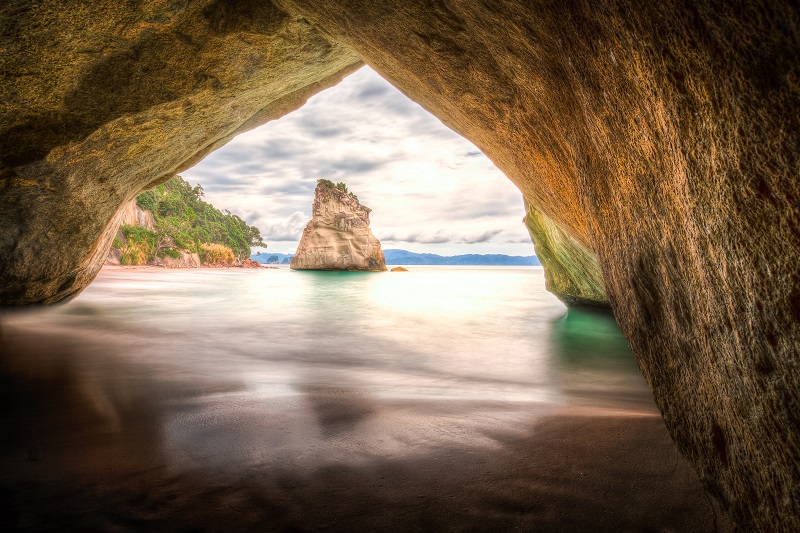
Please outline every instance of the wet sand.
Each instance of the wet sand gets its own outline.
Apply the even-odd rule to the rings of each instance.
[[[652,402],[645,396],[623,401],[573,400],[568,404],[396,395],[376,388],[332,387],[320,380],[289,388],[254,390],[228,378],[184,371],[178,366],[120,356],[130,339],[110,337],[92,342],[66,331],[44,331],[0,319],[0,393],[2,400],[0,454],[0,529],[7,531],[319,531],[540,531],[544,532],[661,531],[732,531],[728,519],[702,489],[696,476],[676,451]]]

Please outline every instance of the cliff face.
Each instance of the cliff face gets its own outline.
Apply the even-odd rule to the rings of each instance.
[[[546,288],[569,306],[588,307],[607,309],[609,305],[600,267],[594,254],[546,215],[525,201],[526,213],[524,221],[535,247],[536,253],[545,270]]]
[[[565,299],[608,299],[679,448],[746,531],[800,531],[800,162],[800,16],[796,2],[773,0],[728,3],[691,0],[578,2],[402,0],[279,0],[275,3],[226,0],[173,3],[97,1],[89,11],[83,3],[19,1],[0,5],[0,53],[3,57],[0,110],[0,300],[5,306],[55,302],[73,297],[92,280],[114,237],[117,211],[144,187],[166,179],[242,131],[299,107],[308,96],[328,87],[365,60],[393,84],[479,147],[521,190],[527,203],[530,234],[549,246],[549,284]]]
[[[126,205],[120,216],[120,224],[124,225],[141,226],[153,232],[155,223],[153,215],[150,211],[140,208],[135,199]]]
[[[343,191],[320,182],[315,189],[312,218],[305,227],[299,246],[290,264],[291,269],[302,270],[387,271],[383,252],[379,242],[372,233],[369,227],[369,217],[370,209],[360,204],[356,198]]]

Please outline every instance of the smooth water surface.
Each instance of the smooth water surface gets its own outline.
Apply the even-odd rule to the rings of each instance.
[[[532,482],[515,461],[545,461],[535,476],[558,464],[543,451],[595,440],[595,433],[621,439],[631,421],[609,432],[577,418],[551,435],[538,422],[570,408],[623,420],[648,417],[670,462],[677,459],[626,343],[609,314],[569,311],[545,290],[541,267],[410,267],[410,273],[297,272],[288,269],[230,270],[105,269],[85,292],[67,305],[1,316],[3,424],[14,429],[1,441],[5,475],[2,484],[15,510],[5,520],[21,529],[45,529],[64,520],[82,527],[123,529],[132,512],[151,527],[170,529],[165,516],[191,523],[195,516],[224,517],[230,490],[249,503],[243,523],[257,529],[266,520],[276,528],[314,529],[328,518],[365,529],[394,523],[421,530],[434,523],[448,530],[465,497],[470,509],[488,505],[480,520],[518,528],[521,514],[497,503],[497,490],[510,491],[502,497],[529,501],[534,487],[548,500],[554,492]],[[478,480],[496,475],[489,496],[462,490]],[[581,499],[559,489],[569,508]],[[450,493],[449,508],[432,504]],[[557,456],[572,464],[578,451]],[[595,499],[593,485],[580,493]],[[44,505],[49,514],[32,511]]]

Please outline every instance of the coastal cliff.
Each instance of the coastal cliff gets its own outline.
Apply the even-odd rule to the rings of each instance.
[[[369,214],[371,210],[359,202],[356,196],[349,192],[342,182],[337,186],[327,180],[319,180],[315,191],[312,218],[305,227],[298,249],[290,264],[291,269],[302,270],[387,271],[384,255],[379,242],[369,228]]]
[[[120,265],[149,265],[173,268],[194,268],[202,266],[232,266],[259,267],[258,263],[249,259],[251,245],[265,246],[258,229],[235,215],[221,211],[203,200],[203,188],[199,185],[193,187],[178,175],[167,182],[139,195],[128,203],[120,212],[116,221],[117,230],[105,264]]]

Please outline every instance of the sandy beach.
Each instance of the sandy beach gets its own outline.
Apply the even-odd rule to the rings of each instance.
[[[553,409],[545,405],[477,402],[378,400],[364,393],[317,388],[303,391],[302,395],[265,399],[249,395],[224,382],[155,382],[136,369],[115,366],[114,373],[122,378],[98,382],[82,382],[84,360],[49,359],[40,355],[54,349],[47,339],[23,339],[12,329],[3,336],[3,423],[0,525],[4,531],[83,530],[124,531],[265,531],[492,531],[731,531],[730,523],[703,491],[696,476],[678,454],[655,407],[579,406]],[[191,442],[177,455],[171,453],[161,423],[169,419],[183,420],[183,438]],[[389,432],[360,432],[354,438],[346,431],[367,417],[392,424]],[[309,445],[302,430],[310,418],[320,423],[324,437]],[[381,441],[396,435],[419,443],[409,448]],[[359,453],[378,448],[384,453]],[[500,431],[494,422],[504,420]]]

